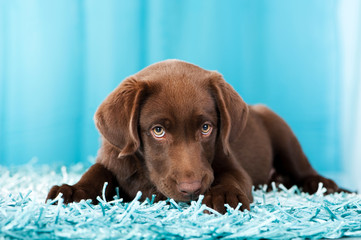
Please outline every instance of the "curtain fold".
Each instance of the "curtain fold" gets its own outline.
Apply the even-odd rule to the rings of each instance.
[[[340,2],[339,9],[339,18],[341,49],[342,66],[338,66],[342,68],[340,100],[342,104],[340,115],[341,115],[341,127],[342,159],[345,167],[346,181],[346,185],[350,185],[359,191],[361,191],[361,176],[359,172],[361,168],[361,2],[354,0],[350,0]]]

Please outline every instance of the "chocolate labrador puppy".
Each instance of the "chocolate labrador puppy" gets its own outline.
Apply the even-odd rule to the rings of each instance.
[[[95,163],[75,185],[53,186],[46,199],[54,199],[61,191],[65,203],[87,199],[95,200],[101,194],[104,183],[108,182],[106,195],[109,200],[115,195],[115,188],[119,187],[121,196],[127,201],[135,197],[138,190],[142,191],[144,198],[157,194],[157,199],[172,198],[177,201],[188,201],[197,199],[200,194],[205,195],[203,202],[219,212],[225,212],[225,202],[235,208],[240,201],[243,209],[249,209],[252,201],[252,185],[267,184],[271,181],[283,179],[283,183],[289,187],[295,184],[307,192],[313,193],[317,190],[319,181],[323,183],[329,193],[341,190],[332,180],[322,177],[313,169],[302,150],[300,144],[292,131],[282,118],[263,105],[248,106],[238,94],[223,78],[218,72],[208,71],[192,64],[177,60],[167,60],[150,66],[124,80],[102,103],[95,114],[95,123],[102,136],[102,144]]]

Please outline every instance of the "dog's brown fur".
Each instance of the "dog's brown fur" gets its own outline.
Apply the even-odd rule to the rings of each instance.
[[[123,81],[105,100],[100,106],[95,115],[95,121],[103,140],[96,162],[83,176],[77,184],[73,185],[54,186],[49,193],[47,199],[53,199],[62,191],[65,203],[89,198],[95,200],[101,193],[104,182],[109,182],[107,193],[108,198],[114,195],[116,185],[120,188],[121,196],[126,200],[132,199],[140,189],[144,198],[156,194],[158,199],[169,197],[179,201],[188,201],[197,198],[199,194],[205,194],[204,203],[218,211],[225,212],[225,202],[234,208],[240,201],[243,209],[248,209],[252,200],[251,185],[266,184],[273,180],[282,180],[287,187],[296,184],[311,194],[317,190],[318,183],[322,182],[329,192],[341,191],[334,182],[319,175],[311,166],[303,152],[299,143],[288,125],[277,115],[263,105],[248,106],[230,85],[226,83],[220,73],[205,70],[189,63],[176,60],[168,60],[150,66]],[[161,131],[164,136],[156,134]]]

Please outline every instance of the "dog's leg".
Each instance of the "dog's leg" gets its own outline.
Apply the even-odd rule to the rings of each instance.
[[[338,192],[343,190],[339,188],[335,182],[320,175],[315,171],[309,162],[302,149],[301,146],[293,132],[284,120],[266,107],[261,105],[251,107],[261,116],[270,136],[274,153],[273,155],[274,160],[273,164],[277,173],[289,180],[288,182],[289,186],[294,184],[299,186],[306,192],[313,193],[317,191],[319,182],[322,182],[328,193]]]
[[[240,166],[238,165],[236,161],[233,161],[231,156],[225,156],[222,150],[219,149],[218,153],[212,165],[214,172],[214,181],[211,187],[205,194],[204,198],[203,203],[221,213],[225,213],[226,208],[225,208],[224,204],[229,204],[231,207],[236,208],[238,203],[242,203],[241,210],[250,210],[250,204],[253,200],[252,191],[252,180],[248,173]],[[216,145],[220,148],[223,146],[220,145]]]
[[[92,165],[88,170],[75,185],[64,184],[60,186],[53,186],[49,192],[46,201],[49,199],[55,199],[59,193],[63,194],[64,203],[67,204],[71,202],[78,202],[83,199],[91,199],[93,203],[99,202],[96,200],[97,196],[102,196],[102,190],[105,182],[109,182],[108,183],[105,194],[107,200],[112,200],[112,197],[116,194],[115,189],[118,185],[115,176],[101,164],[97,163]]]

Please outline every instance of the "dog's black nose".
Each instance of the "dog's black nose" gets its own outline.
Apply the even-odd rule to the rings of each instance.
[[[195,181],[191,182],[184,182],[178,183],[177,187],[178,187],[179,192],[180,192],[184,195],[188,197],[189,196],[193,196],[198,195],[200,194],[201,186],[201,182],[199,181]]]

